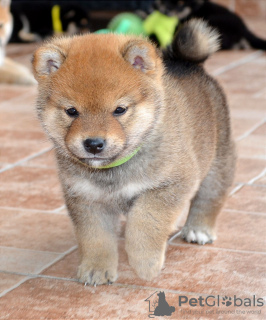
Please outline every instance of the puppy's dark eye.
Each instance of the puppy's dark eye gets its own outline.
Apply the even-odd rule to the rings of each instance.
[[[78,117],[79,113],[76,109],[76,108],[73,107],[65,110],[68,116],[69,115],[71,117]]]
[[[121,115],[125,113],[126,113],[127,109],[126,107],[123,107],[119,106],[121,107],[117,107],[113,113],[114,115],[119,116],[117,115]]]

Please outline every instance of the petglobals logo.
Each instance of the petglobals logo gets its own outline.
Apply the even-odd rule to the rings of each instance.
[[[181,307],[187,304],[192,307],[196,307],[198,306],[202,307],[206,306],[211,307],[218,307],[222,305],[226,306],[227,307],[231,306],[231,305],[235,307],[263,307],[265,303],[264,302],[263,298],[258,298],[254,295],[250,298],[240,298],[235,295],[233,297],[221,296],[220,295],[216,296],[211,295],[206,297],[199,296],[198,298],[190,298],[190,300],[187,296],[183,295],[180,295],[178,304],[180,308]]]
[[[224,296],[218,295],[200,296],[196,298],[191,298],[185,295],[179,295],[177,303],[170,303],[175,305],[174,307],[168,303],[164,291],[157,291],[144,300],[149,303],[149,313],[147,317],[152,318],[163,316],[171,317],[174,312],[178,313],[181,313],[182,316],[220,314],[243,314],[247,315],[261,314],[262,307],[266,304],[264,298],[254,296],[245,298],[235,296]]]

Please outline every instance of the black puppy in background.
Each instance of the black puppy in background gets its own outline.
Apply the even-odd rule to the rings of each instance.
[[[243,49],[251,47],[258,49],[266,50],[266,40],[261,39],[253,34],[246,26],[242,19],[237,15],[221,5],[215,4],[208,0],[165,0],[159,0],[155,2],[155,9],[167,15],[177,15],[182,23],[192,18],[201,18],[206,21],[210,25],[218,30],[221,36],[221,49],[232,49],[236,48]]]
[[[72,35],[89,31],[89,15],[86,9],[73,2],[59,1],[58,11],[54,17],[52,11],[53,13],[54,4],[50,1],[17,1],[13,0],[11,3],[11,11],[14,23],[13,32],[11,38],[11,42],[34,42],[43,40],[44,38],[52,36],[57,31],[54,27],[54,23],[60,23],[60,31],[68,35]]]

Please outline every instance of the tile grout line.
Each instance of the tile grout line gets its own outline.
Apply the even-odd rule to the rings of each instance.
[[[256,125],[255,125],[249,130],[242,135],[236,138],[235,140],[236,142],[240,141],[249,136],[253,132],[266,122],[266,119],[264,119],[261,121]]]
[[[27,277],[23,279],[17,283],[13,286],[8,289],[5,290],[0,293],[0,298],[4,296],[8,293],[17,288],[22,284],[28,280],[32,278],[31,277]],[[8,272],[3,272],[6,273]]]
[[[21,248],[10,246],[0,246],[0,248],[4,249],[17,250],[15,249],[22,251],[32,252],[46,254],[52,254],[61,255],[65,253],[63,252],[57,252],[42,250],[37,250],[31,249]]]
[[[73,278],[69,278],[53,276],[46,275],[40,274],[25,273],[21,272],[17,272],[2,270],[0,270],[0,273],[14,275],[24,276],[30,278],[44,278],[58,280],[68,281],[79,282],[78,280]]]
[[[53,149],[50,147],[48,148],[47,148],[41,151],[20,160],[17,162],[13,164],[11,164],[7,166],[0,170],[0,173],[4,172],[20,165],[41,155],[45,154],[45,153],[50,151]]]
[[[77,249],[77,245],[70,248],[70,249],[66,251],[62,254],[61,254],[56,258],[52,261],[44,266],[38,270],[36,272],[37,275],[57,262],[63,258]],[[0,298],[7,294],[8,293],[15,289],[28,280],[32,278],[28,277],[22,280],[18,283],[12,287],[6,290],[1,293],[0,294]]]
[[[258,50],[254,52],[245,57],[244,57],[225,66],[219,68],[209,73],[213,76],[218,76],[237,67],[241,66],[256,59],[257,58],[263,55],[264,51],[260,50]]]
[[[244,187],[244,183],[242,183],[238,184],[229,194],[228,197],[231,197],[232,196]]]
[[[266,175],[266,168],[264,169],[263,169],[261,173],[256,176],[248,181],[247,183],[240,183],[230,192],[229,197],[233,196],[236,193],[240,190],[245,186],[250,186],[255,182],[261,178],[265,175]]]
[[[266,175],[266,167],[261,173],[256,176],[247,183],[247,185],[251,185],[258,180]]]
[[[0,273],[11,274],[25,276],[26,278],[22,280],[15,285],[1,293],[0,296],[1,297],[12,291],[28,280],[35,278],[42,278],[67,281],[75,282],[79,282],[78,280],[69,278],[51,276],[47,275],[41,275],[40,273],[54,264],[72,252],[77,249],[77,246],[73,246],[68,250],[61,254],[56,258],[52,261],[41,268],[34,274],[23,273],[6,271],[4,270],[0,270]],[[219,250],[232,252],[254,254],[260,254],[265,255],[266,253],[262,252],[244,250],[226,249],[228,248],[213,247],[205,246],[204,249]],[[161,290],[159,288],[143,286],[134,285],[126,284],[115,283],[111,285],[118,287],[122,287],[134,289],[157,290],[155,289]],[[189,244],[184,244],[168,243],[168,245],[172,245],[178,247],[191,247],[195,248],[202,249],[202,246],[197,246]],[[189,294],[199,295],[202,293],[186,292],[180,291],[162,288],[161,289],[165,291],[178,294],[182,293]]]
[[[51,211],[51,213],[58,213],[62,210],[66,208],[66,205],[65,204],[60,207]]]
[[[74,246],[73,246],[62,254],[61,254],[56,258],[52,261],[41,268],[36,273],[38,274],[42,272],[46,269],[53,265],[54,264],[59,261],[63,258],[71,253],[77,249],[79,247],[76,245]]]
[[[53,212],[58,209],[53,210],[49,210],[33,209],[29,208],[13,207],[4,207],[0,206],[0,211],[1,209],[6,210],[20,211],[24,212],[22,211],[29,212],[39,213],[48,214],[55,214],[53,213],[65,215],[65,213],[60,213],[60,211]]]
[[[129,288],[134,290],[138,289],[143,290],[149,290],[153,291],[154,290],[156,291],[161,290],[165,291],[169,293],[177,294],[198,295],[196,296],[203,295],[210,295],[208,294],[204,294],[196,292],[192,292],[182,291],[171,289],[162,288],[145,286],[139,285],[125,284],[117,282],[115,282],[111,284],[111,286],[125,288]],[[27,276],[27,280],[32,279],[40,278],[43,279],[47,279],[63,281],[74,282],[79,283],[85,287],[87,287],[78,281],[78,279],[61,277],[59,277],[46,275],[30,274],[14,272],[4,271],[0,270],[0,273],[15,275],[23,276]],[[87,286],[93,289],[99,287]],[[105,285],[101,285],[99,286],[103,286]],[[24,281],[26,281],[25,278]]]

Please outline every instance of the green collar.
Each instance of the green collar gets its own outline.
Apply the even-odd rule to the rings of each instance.
[[[130,160],[140,149],[142,147],[139,147],[135,149],[132,153],[125,157],[121,159],[119,159],[108,165],[100,167],[94,167],[97,169],[107,169],[122,165],[123,164]]]

